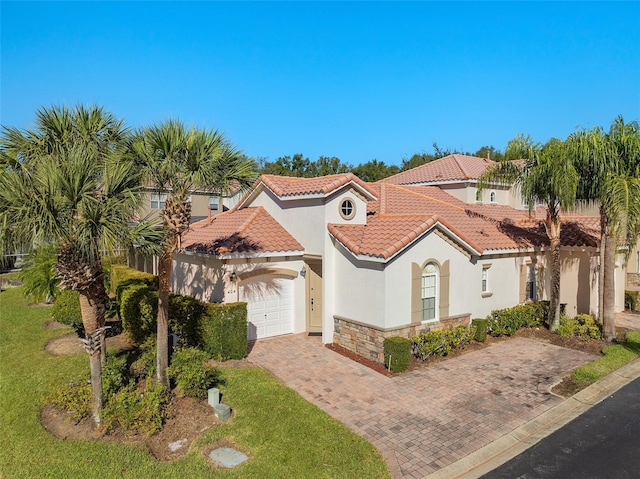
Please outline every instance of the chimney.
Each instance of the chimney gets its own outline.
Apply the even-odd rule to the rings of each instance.
[[[490,161],[491,161],[490,155],[491,153],[489,149],[487,149],[487,160]]]
[[[212,219],[211,212],[211,208],[209,205],[208,212],[208,219],[210,223]]]

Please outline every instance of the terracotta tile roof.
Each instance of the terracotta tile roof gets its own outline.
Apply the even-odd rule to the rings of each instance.
[[[462,180],[476,179],[489,167],[497,163],[489,159],[457,154],[452,154],[417,167],[397,174],[380,181],[393,184],[424,184]]]
[[[540,208],[532,219],[527,211],[513,209],[507,206],[487,205],[468,205],[436,187],[422,186],[402,186],[380,183],[376,185],[378,201],[369,202],[367,225],[328,224],[329,232],[354,254],[388,259],[406,247],[422,234],[437,224],[447,229],[478,253],[493,250],[515,249],[548,246],[548,241],[544,226],[541,222],[545,216],[545,210]],[[560,239],[564,246],[597,246],[598,228],[597,218],[587,217],[566,218]]]
[[[398,185],[379,182],[362,186],[375,198],[367,202],[367,224],[328,224],[328,231],[347,248],[355,254],[387,260],[408,246],[428,230],[436,226],[449,231],[462,246],[477,254],[489,251],[526,249],[549,246],[543,222],[546,213],[543,208],[536,209],[534,218],[526,211],[499,205],[469,205],[434,186],[420,186]],[[263,207],[240,207],[194,224],[183,237],[182,247],[186,250],[212,254],[298,252],[305,250]],[[269,176],[260,178],[274,193],[285,196],[330,192],[355,179],[349,174],[310,179]],[[599,222],[597,217],[570,216],[564,219],[561,241],[564,246],[583,247],[597,247],[599,235]]]
[[[236,211],[232,210],[201,221],[193,224],[183,236],[181,245],[183,250],[211,254],[238,253],[257,253],[298,252],[305,250],[298,241],[294,238],[262,207],[248,207]]]
[[[308,178],[292,177],[272,175],[262,175],[258,181],[263,183],[277,195],[281,197],[302,195],[323,194],[327,194],[353,181],[365,190],[369,190],[369,184],[361,180],[352,173],[348,173],[331,175],[313,178]]]

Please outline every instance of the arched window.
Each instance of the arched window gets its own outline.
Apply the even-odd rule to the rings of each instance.
[[[476,192],[476,202],[481,203],[482,201],[482,194],[481,190],[478,189]]]
[[[496,203],[496,195],[495,191],[491,191],[490,196],[490,202],[492,203]]]
[[[421,295],[422,301],[422,321],[430,321],[437,320],[437,302],[438,280],[438,266],[434,263],[428,263],[424,268],[422,274],[422,291]]]

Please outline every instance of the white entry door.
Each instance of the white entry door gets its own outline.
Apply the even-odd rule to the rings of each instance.
[[[248,339],[252,340],[285,334],[293,332],[293,283],[291,279],[280,278],[269,275],[260,275],[243,281],[240,285],[240,301],[247,302],[248,318]]]

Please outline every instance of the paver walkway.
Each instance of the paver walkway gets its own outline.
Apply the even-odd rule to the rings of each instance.
[[[574,368],[593,359],[589,354],[523,338],[513,338],[458,357],[395,377],[389,378],[323,347],[320,338],[299,334],[257,341],[249,355],[250,361],[271,371],[285,384],[299,392],[304,398],[315,404],[375,445],[384,457],[394,478],[420,478],[452,463],[507,433],[562,401],[548,392],[549,387]]]

